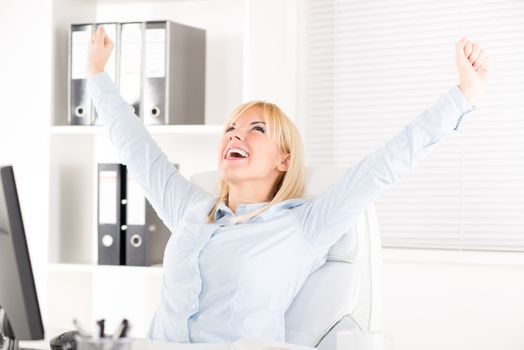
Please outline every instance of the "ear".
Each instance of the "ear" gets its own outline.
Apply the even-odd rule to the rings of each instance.
[[[277,167],[278,170],[284,172],[288,170],[289,164],[290,155],[289,154],[285,154],[280,163]]]

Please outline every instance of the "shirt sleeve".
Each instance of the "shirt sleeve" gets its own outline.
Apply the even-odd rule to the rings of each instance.
[[[455,86],[434,105],[421,113],[388,142],[383,145],[349,169],[340,180],[323,193],[314,199],[297,208],[297,214],[300,226],[305,235],[307,241],[316,249],[326,252],[348,229],[367,207],[371,205],[383,189],[389,188],[403,176],[413,169],[417,162],[433,151],[443,138],[457,130],[462,122],[463,117],[475,109],[473,105],[469,104],[459,88]]]
[[[98,114],[109,134],[111,142],[116,149],[120,161],[127,166],[128,172],[143,189],[147,198],[159,216],[172,232],[177,223],[184,215],[188,207],[200,198],[211,196],[185,179],[168,159],[151,136],[142,122],[132,111],[129,104],[122,98],[109,76],[105,73],[98,73],[88,79],[88,90]]]

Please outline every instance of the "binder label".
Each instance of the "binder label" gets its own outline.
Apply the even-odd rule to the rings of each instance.
[[[139,24],[122,24],[121,39],[121,60],[120,64],[121,74],[138,80],[140,79],[141,57],[141,28]]]
[[[141,24],[132,23],[130,24],[123,24],[121,30],[120,73],[120,91],[125,100],[130,104],[138,103],[140,99],[141,67],[141,47],[142,33]]]
[[[127,225],[145,225],[146,221],[146,200],[145,195],[141,187],[128,175],[127,188]]]
[[[116,82],[116,58],[115,51],[114,49],[109,58],[106,65],[106,71],[110,77],[113,81],[114,82]],[[116,34],[116,25],[114,24],[105,24],[104,27],[107,35],[116,46],[117,43]]]
[[[99,171],[99,224],[117,224],[117,209],[118,202],[116,197],[117,195],[117,171]]]
[[[86,79],[86,69],[87,59],[88,43],[90,39],[90,32],[84,31],[72,31],[72,46],[71,50],[72,60],[72,71],[71,73],[72,79]]]
[[[166,45],[166,30],[163,28],[152,28],[146,30],[145,37],[145,78],[161,78],[165,77]]]

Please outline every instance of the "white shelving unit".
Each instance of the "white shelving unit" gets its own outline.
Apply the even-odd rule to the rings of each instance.
[[[192,134],[221,134],[223,127],[222,125],[166,125],[164,126],[145,126],[152,135],[163,134],[177,135]],[[105,134],[106,130],[101,126],[52,126],[50,129],[50,134],[55,135],[71,135]]]
[[[286,19],[294,15],[295,0],[262,2],[253,0],[167,0],[161,1],[111,0],[54,0],[53,12],[54,38],[54,89],[53,110],[49,130],[50,149],[49,236],[47,305],[49,311],[45,326],[56,328],[72,328],[72,318],[77,318],[88,329],[92,329],[96,319],[105,317],[109,331],[124,316],[133,323],[131,335],[141,337],[145,336],[160,295],[162,267],[97,266],[96,189],[97,163],[119,161],[103,126],[69,126],[67,120],[67,70],[68,30],[73,23],[169,20],[206,29],[206,108],[205,125],[152,126],[147,129],[172,162],[180,164],[180,172],[187,178],[198,172],[216,169],[218,145],[222,131],[222,124],[237,105],[249,99],[265,99],[273,101],[286,108],[291,118],[295,110],[294,81],[290,79],[294,54],[289,52],[289,42],[294,42],[294,33]],[[252,19],[262,8],[268,13],[283,12],[274,23]],[[279,56],[272,50],[260,52],[261,48],[283,49]],[[282,35],[272,36],[278,28],[282,28]],[[252,45],[253,40],[260,42],[262,48]],[[282,60],[281,64],[275,64],[275,60]]]

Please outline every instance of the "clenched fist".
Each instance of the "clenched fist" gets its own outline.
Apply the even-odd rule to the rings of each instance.
[[[456,65],[459,78],[459,88],[471,104],[475,104],[487,88],[490,70],[490,59],[487,57],[485,52],[478,43],[473,43],[465,38],[463,38],[455,44],[456,58]]]
[[[103,26],[99,26],[96,31],[92,36],[89,42],[88,47],[87,72],[88,78],[95,74],[104,71],[104,68],[109,58],[114,47],[114,44],[111,40],[106,34]]]

